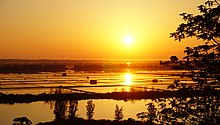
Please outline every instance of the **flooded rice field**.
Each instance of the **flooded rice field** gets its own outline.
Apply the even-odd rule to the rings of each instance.
[[[175,80],[180,80],[185,83],[192,83],[191,79],[184,76],[189,72],[185,70],[166,70],[162,69],[158,70],[146,70],[142,69],[134,70],[127,69],[126,71],[81,71],[67,70],[63,72],[50,72],[28,73],[29,74],[21,73],[10,73],[0,74],[0,92],[4,94],[37,94],[44,93],[48,94],[53,93],[58,88],[63,88],[62,92],[69,93],[73,92],[82,93],[97,93],[120,92],[142,91],[159,90],[166,90],[168,85],[172,83]],[[66,109],[64,114],[67,115],[68,113],[68,105],[70,100],[67,100],[61,103],[55,101],[45,102],[41,101],[37,102],[27,103],[5,104],[0,104],[0,112],[5,114],[0,116],[0,124],[11,124],[13,119],[17,117],[27,116],[34,124],[41,122],[51,121],[55,119],[56,114],[53,113],[56,108],[57,103],[63,104]],[[119,100],[96,99],[92,100],[95,105],[94,115],[93,118],[96,119],[114,119],[114,111],[116,104],[123,108],[124,119],[130,118],[137,119],[136,114],[139,112],[147,110],[146,109],[145,103],[151,102],[149,99],[135,100]],[[76,100],[78,107],[78,109],[76,113],[77,117],[81,117],[86,119],[86,104],[88,100]],[[91,83],[91,81],[95,81],[95,83]]]
[[[66,76],[62,76],[62,72],[47,72],[35,74],[0,74],[0,81],[1,85],[0,88],[0,92],[7,94],[28,94],[51,93],[52,89],[60,86],[65,87],[66,91],[73,92],[91,92],[102,93],[111,92],[118,91],[116,92],[124,91],[128,91],[132,88],[153,89],[166,89],[168,84],[172,84],[173,80],[178,79],[184,82],[191,82],[189,78],[185,78],[181,76],[183,73],[188,71],[182,70],[170,70],[146,71],[124,72],[95,72],[91,73],[85,72],[81,72],[75,73],[74,71],[68,70]],[[90,84],[90,80],[96,80],[98,84]]]

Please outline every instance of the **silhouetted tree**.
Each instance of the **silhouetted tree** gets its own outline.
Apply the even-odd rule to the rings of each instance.
[[[143,112],[136,114],[140,118],[147,118],[151,123],[170,124],[220,124],[220,97],[219,93],[220,77],[220,5],[218,0],[209,0],[203,5],[198,6],[198,9],[201,14],[195,16],[191,14],[184,13],[180,14],[185,22],[185,23],[180,24],[176,31],[169,36],[173,37],[180,41],[185,38],[194,36],[199,39],[206,40],[205,44],[194,47],[187,47],[184,51],[187,55],[180,61],[178,61],[179,65],[183,67],[188,68],[192,73],[191,77],[195,84],[188,85],[180,83],[180,80],[174,80],[173,84],[169,85],[168,88],[177,90],[183,94],[187,92],[199,92],[207,94],[202,96],[197,96],[193,95],[187,98],[181,97],[176,97],[164,99],[157,99],[147,105],[153,110],[147,112]],[[156,106],[152,105],[156,103]]]
[[[90,120],[93,118],[94,113],[95,105],[92,101],[93,100],[89,100],[88,102],[87,100],[87,107],[86,105],[87,112],[86,114],[89,121]]]
[[[142,119],[146,118],[147,119],[147,123],[151,124],[156,123],[157,123],[158,119],[157,121],[157,117],[158,113],[157,115],[157,109],[156,109],[154,104],[152,103],[148,103],[147,106],[147,112],[142,112],[137,114],[137,117]]]
[[[78,101],[76,100],[70,100],[69,103],[69,117],[70,119],[76,117],[76,112],[78,109]]]
[[[147,112],[142,112],[137,114],[137,117],[142,119],[146,118],[147,119],[147,123],[152,124],[211,124],[219,124],[220,122],[220,113],[219,109],[220,107],[220,103],[219,96],[194,96],[196,97],[191,97],[185,98],[181,97],[165,98],[161,98],[153,100],[152,101],[151,103],[147,104],[148,108],[147,107]]]
[[[30,120],[26,117],[20,117],[13,119],[13,125],[31,125],[32,124],[31,120]]]
[[[207,0],[204,5],[202,5],[198,6],[198,9],[201,14],[199,15],[194,16],[193,14],[189,14],[185,13],[180,14],[183,18],[183,20],[187,23],[184,23],[180,24],[176,31],[170,34],[170,37],[174,37],[175,39],[180,41],[185,38],[194,36],[198,38],[198,39],[207,40],[211,42],[213,42],[213,44],[220,45],[219,42],[220,44],[219,36],[220,38],[220,18],[219,20],[220,12],[220,5],[218,1],[219,0]]]
[[[182,24],[178,27],[177,32],[171,33],[171,37],[173,37],[180,40],[190,36],[195,36],[199,39],[202,39],[208,41],[204,45],[200,45],[192,48],[191,47],[187,47],[184,52],[188,55],[183,58],[186,59],[186,66],[192,70],[192,80],[197,83],[188,86],[179,84],[179,81],[171,85],[174,89],[182,90],[184,89],[189,91],[194,90],[192,91],[198,90],[202,91],[207,94],[207,96],[193,97],[186,99],[180,100],[185,102],[182,103],[175,104],[177,109],[184,109],[185,113],[185,118],[190,120],[192,124],[196,123],[205,124],[215,124],[220,122],[219,107],[220,109],[220,99],[219,95],[215,96],[209,95],[209,93],[214,93],[215,88],[218,88],[220,84],[220,40],[219,42],[220,34],[220,6],[217,0],[208,1],[203,5],[198,6],[199,12],[200,10],[201,15],[194,16],[190,14],[185,14],[187,13],[182,14],[183,18],[188,23]],[[176,101],[173,100],[173,102],[178,102]],[[188,112],[189,116],[186,115]],[[183,111],[180,112],[183,113]]]
[[[179,63],[180,67],[184,67],[189,69],[193,71],[192,80],[199,84],[201,88],[202,87],[210,86],[210,84],[217,84],[219,87],[220,75],[220,17],[220,5],[218,1],[216,0],[209,0],[203,5],[198,6],[198,10],[202,14],[194,16],[193,14],[188,14],[186,13],[180,14],[185,22],[185,23],[180,24],[176,31],[176,32],[171,33],[170,37],[174,37],[175,39],[180,41],[185,38],[194,36],[205,41],[206,41],[205,44],[194,47],[188,47],[183,51],[187,54],[186,55],[181,62],[180,60]],[[207,82],[211,80],[213,82]]]
[[[180,24],[176,31],[170,34],[170,37],[174,37],[175,39],[180,41],[188,37],[195,37],[202,40],[206,41],[205,44],[194,47],[187,47],[184,51],[186,54],[182,61],[182,65],[184,65],[192,71],[192,80],[195,81],[195,84],[186,86],[179,83],[181,81],[176,81],[168,87],[170,88],[180,90],[197,91],[195,90],[203,91],[203,93],[207,93],[207,96],[194,97],[186,99],[180,99],[184,101],[184,103],[175,104],[176,102],[181,100],[174,101],[176,100],[172,101],[176,106],[180,106],[175,108],[179,109],[182,108],[191,115],[186,117],[192,121],[196,121],[198,123],[211,124],[220,123],[219,107],[220,99],[219,95],[215,96],[209,95],[209,93],[214,93],[214,91],[218,89],[220,85],[220,5],[218,0],[207,0],[204,5],[198,6],[198,9],[201,14],[195,16],[191,14],[184,13],[180,14],[185,22],[185,23]]]
[[[177,62],[179,60],[177,56],[171,56],[170,58],[171,62]]]
[[[58,121],[66,118],[66,109],[67,111],[66,101],[57,101],[55,102],[54,111],[53,112],[55,116],[55,120],[57,120]]]
[[[116,105],[115,112],[115,120],[117,120],[118,121],[123,119],[123,108],[121,107],[120,109],[118,105]]]

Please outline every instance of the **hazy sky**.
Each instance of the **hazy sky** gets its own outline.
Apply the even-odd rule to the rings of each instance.
[[[164,59],[168,58],[172,55],[176,55],[180,57],[183,55],[183,51],[186,46],[193,46],[199,43],[196,39],[187,39],[180,43],[172,38],[169,38],[169,34],[175,31],[177,27],[182,21],[179,14],[185,12],[197,14],[197,6],[203,4],[206,0],[0,0],[0,58],[51,58],[96,59]],[[123,38],[127,36],[131,37],[133,42],[129,45],[125,45]]]

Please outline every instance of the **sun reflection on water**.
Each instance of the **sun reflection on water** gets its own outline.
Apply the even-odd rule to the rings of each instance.
[[[125,85],[132,85],[132,75],[130,73],[126,73],[124,77],[125,79]]]

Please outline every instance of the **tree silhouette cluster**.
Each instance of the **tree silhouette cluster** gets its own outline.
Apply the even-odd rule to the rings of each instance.
[[[156,119],[158,114],[156,113],[158,112],[154,104],[153,103],[149,103],[145,105],[147,105],[147,111],[149,112],[142,112],[137,114],[137,117],[142,119],[142,121],[145,117],[146,118],[148,123],[153,123],[155,119],[156,120],[159,121]]]
[[[153,100],[152,102],[147,104],[147,111],[145,112],[138,113],[137,116],[138,118],[145,119],[147,123],[156,124],[219,124],[220,122],[220,110],[219,112],[220,103],[219,96],[201,96],[203,97],[196,96],[198,97],[183,98],[179,97],[169,98],[162,98]]]
[[[13,125],[31,125],[32,124],[31,120],[30,120],[26,117],[20,117],[13,119]]]
[[[198,6],[198,9],[201,14],[199,15],[194,16],[193,14],[184,13],[180,14],[180,15],[185,22],[185,23],[180,24],[176,31],[170,34],[170,37],[174,37],[175,39],[180,41],[185,38],[194,36],[198,38],[199,39],[211,41],[215,44],[220,45],[219,37],[220,35],[220,23],[219,19],[220,13],[220,5],[218,0],[207,0],[204,5],[202,5]]]
[[[86,114],[89,121],[90,120],[93,118],[94,113],[95,105],[92,101],[93,100],[89,100],[88,102],[87,100],[87,107],[86,105],[87,112]]]
[[[55,121],[59,121],[67,118],[74,118],[76,117],[76,113],[78,109],[78,102],[77,100],[61,101],[57,100],[59,101],[55,101],[54,107],[54,111],[53,112],[55,116]]]
[[[185,23],[180,24],[176,31],[170,34],[170,37],[174,37],[175,39],[180,41],[188,37],[195,37],[202,40],[207,41],[205,44],[194,47],[188,47],[183,51],[187,54],[181,61],[175,56],[171,56],[169,61],[166,62],[168,65],[177,67],[187,69],[192,72],[191,77],[195,83],[187,86],[184,84],[180,84],[180,80],[174,80],[173,84],[172,84],[167,87],[171,89],[176,89],[183,92],[182,94],[191,91],[198,91],[205,93],[205,95],[187,97],[183,97],[161,98],[153,100],[152,102],[147,104],[147,111],[136,114],[138,118],[147,119],[147,122],[153,124],[220,124],[220,95],[210,95],[214,91],[219,91],[220,85],[220,5],[218,0],[207,0],[204,5],[198,6],[198,9],[201,14],[195,16],[191,14],[184,13],[180,14],[185,22]]]
[[[120,109],[118,105],[116,105],[115,112],[115,120],[117,120],[118,121],[123,119],[123,108],[121,107]]]
[[[180,14],[185,22],[185,23],[180,24],[176,31],[172,33],[171,33],[170,37],[174,37],[175,39],[180,41],[188,37],[193,37],[193,36],[199,39],[206,41],[203,45],[199,45],[195,47],[186,47],[184,51],[187,55],[181,60],[177,60],[179,59],[175,56],[171,56],[170,59],[172,60],[168,62],[167,65],[177,67],[177,68],[188,69],[192,72],[192,80],[196,82],[198,87],[200,87],[204,88],[208,86],[216,87],[218,88],[219,87],[220,75],[220,6],[219,1],[215,0],[207,0],[204,5],[202,5],[198,6],[198,10],[202,14],[194,16],[193,14],[189,14],[185,13]]]

